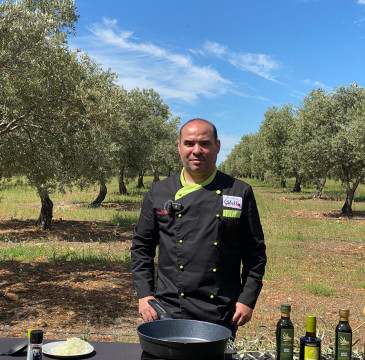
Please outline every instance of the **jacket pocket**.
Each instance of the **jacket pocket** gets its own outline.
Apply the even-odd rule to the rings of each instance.
[[[240,210],[224,209],[223,210],[223,217],[232,218],[240,218],[240,217],[242,213],[242,211]]]

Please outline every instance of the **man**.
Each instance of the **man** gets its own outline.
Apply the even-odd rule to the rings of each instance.
[[[215,125],[203,119],[192,119],[181,128],[178,149],[183,166],[182,172],[159,182],[154,182],[144,199],[139,221],[135,229],[131,251],[132,259],[132,272],[139,301],[139,313],[145,322],[158,319],[156,312],[148,303],[147,299],[156,298],[169,312],[173,318],[194,319],[216,323],[228,327],[234,333],[237,328],[250,320],[261,289],[266,261],[264,237],[255,200],[251,187],[244,182],[233,178],[215,169],[220,146]],[[157,284],[155,289],[154,259],[158,245],[158,263]]]

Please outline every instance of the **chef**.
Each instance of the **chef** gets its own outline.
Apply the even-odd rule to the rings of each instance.
[[[144,198],[139,220],[134,232],[131,251],[132,273],[139,302],[139,313],[145,322],[158,319],[157,312],[147,303],[148,299],[155,298],[160,301],[173,318],[202,320],[226,326],[235,334],[237,328],[250,320],[261,289],[266,260],[264,237],[252,188],[247,184],[217,170],[216,162],[220,147],[215,125],[203,119],[192,119],[182,126],[178,143],[178,150],[183,166],[181,173],[153,183]],[[154,261],[158,252],[158,266],[156,275]]]

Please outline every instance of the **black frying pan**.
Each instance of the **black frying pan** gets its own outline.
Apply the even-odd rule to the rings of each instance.
[[[194,320],[172,319],[165,309],[155,300],[152,299],[147,301],[157,312],[160,316],[160,320],[144,323],[137,327],[137,332],[139,336],[141,346],[144,351],[154,356],[167,359],[186,360],[203,360],[224,356],[228,341],[231,335],[231,331],[223,326],[206,322]]]

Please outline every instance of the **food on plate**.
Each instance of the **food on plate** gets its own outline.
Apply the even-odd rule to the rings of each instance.
[[[71,338],[70,338],[58,345],[53,347],[50,351],[50,354],[57,355],[74,355],[81,354],[85,352],[90,349],[91,345],[87,342],[79,338],[75,337]]]

